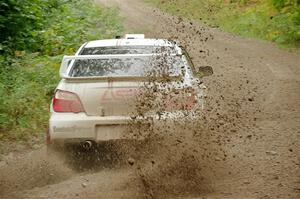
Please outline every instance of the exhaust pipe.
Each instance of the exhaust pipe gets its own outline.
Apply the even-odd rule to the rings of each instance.
[[[82,145],[83,148],[87,150],[91,148],[92,148],[93,145],[92,141],[85,141]]]

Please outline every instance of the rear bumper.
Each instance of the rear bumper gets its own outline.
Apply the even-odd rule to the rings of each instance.
[[[102,126],[109,127],[113,127],[117,126],[126,125],[130,121],[130,117],[118,116],[103,117],[95,116],[88,116],[84,113],[72,114],[74,113],[53,113],[50,118],[49,123],[49,130],[50,142],[78,142],[86,140],[101,141],[101,140],[96,140],[100,137],[98,136],[99,132],[99,128]],[[110,140],[116,137],[108,137],[102,140]],[[116,139],[122,139],[120,137]]]
[[[168,113],[158,116],[148,117],[148,119],[142,118],[135,118],[134,121],[131,117],[125,116],[108,116],[104,117],[98,116],[88,116],[84,113],[80,113],[76,114],[72,113],[52,113],[49,122],[49,126],[48,139],[50,143],[79,143],[88,140],[99,142],[111,140],[128,139],[141,139],[139,138],[128,134],[130,133],[129,126],[133,127],[136,130],[143,128],[144,132],[154,127],[150,125],[155,125],[159,123],[159,121],[163,121],[164,123],[168,120],[182,120],[183,118],[187,118],[191,119],[191,114],[184,114],[180,112],[175,113]],[[147,130],[144,128],[148,128]]]

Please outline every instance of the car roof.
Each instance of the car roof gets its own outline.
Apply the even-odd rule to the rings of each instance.
[[[108,39],[104,40],[97,40],[86,43],[85,48],[103,47],[114,46],[177,46],[175,42],[172,42],[165,39]]]

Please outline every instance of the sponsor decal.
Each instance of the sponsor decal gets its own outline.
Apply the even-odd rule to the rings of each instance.
[[[69,126],[71,127],[60,127],[54,126],[53,129],[54,132],[76,132],[89,131],[93,131],[93,128],[87,127]]]
[[[101,101],[119,100],[123,100],[129,98],[129,97],[137,95],[139,91],[137,90],[139,89],[127,88],[118,89],[114,89],[108,88],[110,89],[106,89],[101,98]]]

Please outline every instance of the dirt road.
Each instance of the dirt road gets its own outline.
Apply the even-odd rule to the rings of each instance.
[[[208,89],[206,110],[202,113],[201,122],[190,124],[182,130],[171,130],[166,139],[143,146],[138,146],[133,149],[138,154],[132,166],[124,163],[113,167],[102,166],[89,172],[75,172],[67,167],[58,159],[51,160],[45,159],[45,149],[34,151],[30,153],[6,158],[0,165],[0,198],[7,198],[292,198],[300,198],[300,59],[300,55],[281,50],[272,44],[250,39],[245,39],[214,29],[209,29],[196,22],[170,16],[151,7],[138,0],[97,0],[97,3],[107,6],[117,6],[121,11],[126,32],[145,33],[147,37],[177,39],[189,50],[196,66],[204,66],[209,65],[214,68],[215,75],[203,79]]]

